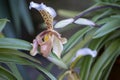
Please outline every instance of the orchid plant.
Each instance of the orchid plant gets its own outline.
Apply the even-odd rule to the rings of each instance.
[[[0,79],[3,80],[31,80],[28,75],[24,74],[25,75],[27,75],[25,77],[21,76],[23,75],[20,71],[18,67],[18,63],[20,65],[27,65],[32,67],[39,71],[44,73],[44,75],[40,74],[40,76],[38,76],[37,80],[90,80],[108,80],[109,75],[113,65],[120,54],[120,30],[119,32],[120,26],[120,14],[119,16],[120,9],[120,5],[119,0],[112,1],[110,0],[95,0],[96,4],[89,8],[85,10],[80,12],[80,13],[73,17],[70,17],[66,19],[59,21],[55,24],[53,24],[54,18],[55,18],[57,14],[55,10],[53,8],[49,7],[42,3],[40,4],[34,2],[30,2],[29,9],[35,8],[33,9],[35,9],[39,12],[43,19],[46,26],[46,29],[39,33],[35,38],[32,43],[29,42],[24,40],[12,38],[7,38],[3,35],[4,33],[2,31],[5,26],[5,24],[10,20],[4,19],[0,19],[0,63],[1,61],[0,70]],[[54,29],[57,28],[61,28],[66,30],[69,28],[76,28],[73,26],[82,26],[80,25],[85,26],[79,30],[75,33],[69,38],[67,39],[61,36],[59,32]],[[45,58],[52,62],[51,63],[47,68],[41,66],[42,61],[39,60],[34,58],[37,54],[41,55]],[[50,73],[50,69],[49,66],[55,67],[53,66],[56,65],[60,68],[59,74],[56,77],[55,75]],[[25,53],[19,50],[24,50],[29,51],[30,55]],[[71,27],[69,26],[72,24],[76,24]],[[61,16],[65,16],[67,15],[63,15]],[[4,67],[4,66],[4,65],[8,67]]]

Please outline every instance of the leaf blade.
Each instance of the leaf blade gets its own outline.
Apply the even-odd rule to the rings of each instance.
[[[23,80],[23,79],[18,69],[17,68],[17,67],[15,63],[9,63],[7,64],[10,69],[14,75],[17,79],[18,80]]]
[[[0,48],[5,48],[16,49],[29,50],[32,48],[31,44],[28,42],[23,40],[10,38],[0,38]]]
[[[0,33],[2,31],[6,24],[9,20],[7,19],[0,19]]]
[[[0,77],[4,79],[2,80],[7,80],[5,79],[10,80],[17,80],[15,76],[9,71],[1,66],[0,67]]]
[[[102,26],[101,28],[96,31],[93,38],[98,38],[103,36],[111,32],[120,27],[120,25],[119,20],[114,20],[111,22],[109,22]]]

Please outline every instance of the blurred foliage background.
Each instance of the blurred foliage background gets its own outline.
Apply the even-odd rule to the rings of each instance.
[[[34,39],[36,35],[45,29],[42,18],[38,11],[34,10],[36,9],[29,10],[29,4],[31,0],[0,0],[0,18],[6,18],[10,21],[6,24],[6,26],[3,31],[4,35],[7,37],[13,38],[17,38],[26,40],[30,42]],[[61,1],[53,0],[33,0],[34,2],[39,3],[43,2],[44,3],[48,5],[46,6],[50,6],[52,7],[57,11],[58,15],[55,19],[56,22],[63,19],[76,16],[80,11],[82,11],[90,6],[94,4],[94,1],[86,0],[81,0],[77,1],[73,0],[59,0]],[[38,75],[39,72],[36,70],[28,66],[23,66],[17,65],[18,68],[22,75],[24,79],[25,80],[33,80],[38,77],[38,80],[40,80],[41,76],[40,74],[40,79]],[[71,24],[69,28],[61,29],[57,29],[60,33],[64,34],[65,37],[69,38],[69,37],[80,29],[84,27],[82,26],[81,26],[73,24],[72,26]],[[114,80],[112,79],[119,80],[120,66],[120,57],[119,57],[114,64],[114,66],[112,69],[111,73],[109,77],[109,80]],[[42,62],[42,66],[44,66],[48,68],[48,70],[51,69],[51,73],[52,73],[57,76],[59,73],[59,68],[55,66],[53,68],[53,64],[48,65],[46,64],[50,63],[50,62],[46,60],[46,59],[39,55],[34,58],[36,58]],[[24,76],[27,74],[29,74],[29,77]],[[24,52],[28,53],[29,52],[23,51]],[[8,64],[11,65],[15,65],[13,64]],[[28,78],[30,77],[31,79]],[[68,14],[69,12],[69,16]],[[87,18],[89,18],[88,16]],[[3,63],[2,65],[4,65]],[[112,3],[112,0],[111,1]],[[99,15],[99,12],[98,13]],[[52,69],[51,68],[52,66]]]
[[[0,3],[0,10],[1,8],[0,14],[0,18],[6,18],[10,20],[9,24],[8,22],[6,28],[4,30],[5,35],[9,37],[22,37],[24,33],[25,34],[33,34],[34,32],[33,24],[29,14],[28,5],[27,5],[25,0],[17,0],[19,1],[13,0],[1,0]]]

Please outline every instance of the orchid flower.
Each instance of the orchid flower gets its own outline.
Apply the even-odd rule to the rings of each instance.
[[[34,8],[39,11],[42,16],[44,20],[46,25],[47,25],[47,30],[45,30],[36,36],[36,37],[33,41],[32,47],[33,46],[32,50],[30,52],[31,55],[34,56],[38,53],[38,48],[40,48],[40,50],[41,54],[45,57],[48,57],[51,52],[55,53],[57,56],[58,57],[60,58],[61,54],[61,53],[63,50],[63,43],[64,45],[67,41],[67,40],[66,38],[62,38],[60,34],[56,31],[53,29],[53,20],[56,15],[56,13],[54,9],[50,7],[48,7],[42,3],[40,4],[36,4],[38,3],[31,2],[29,8],[31,8],[29,9]]]
[[[89,55],[93,57],[96,57],[97,55],[97,51],[96,50],[92,50],[89,48],[84,48],[80,49],[77,51],[75,56],[73,57],[72,62],[80,56],[84,56]]]

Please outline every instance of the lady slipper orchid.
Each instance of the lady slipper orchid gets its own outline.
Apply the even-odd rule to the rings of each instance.
[[[40,4],[36,4],[38,3],[31,2],[29,7],[30,9],[33,8],[37,9],[40,13],[42,16],[44,20],[46,25],[47,25],[47,30],[45,30],[36,36],[36,37],[33,41],[32,47],[33,46],[32,50],[30,52],[31,55],[34,56],[38,53],[38,48],[40,48],[40,51],[44,57],[48,57],[52,50],[60,59],[61,53],[63,50],[63,43],[64,45],[67,41],[67,40],[66,38],[62,38],[61,36],[57,31],[53,30],[53,19],[56,15],[56,13],[54,9],[50,7],[48,7],[42,3]]]

